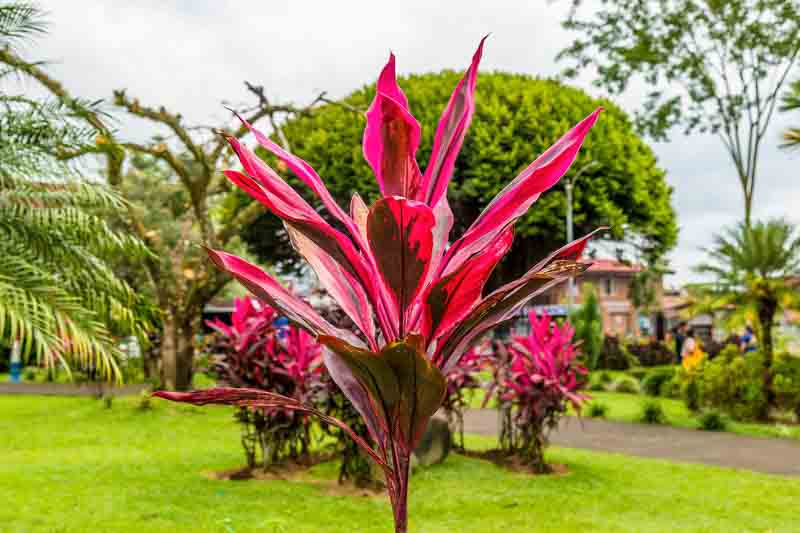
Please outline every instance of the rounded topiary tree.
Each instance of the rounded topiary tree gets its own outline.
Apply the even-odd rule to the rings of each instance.
[[[458,159],[448,195],[457,221],[474,220],[487,203],[514,177],[567,130],[601,104],[606,111],[596,127],[596,134],[587,139],[570,171],[572,175],[592,161],[597,162],[582,174],[574,192],[575,234],[580,236],[601,224],[610,225],[615,237],[622,237],[623,225],[647,239],[655,250],[663,253],[675,244],[677,233],[675,214],[670,203],[671,191],[651,149],[637,136],[627,115],[611,101],[594,99],[581,90],[556,81],[500,72],[481,75],[477,83],[475,116]],[[353,190],[378,192],[370,167],[364,161],[361,142],[365,123],[357,118],[374,96],[374,87],[368,86],[356,91],[339,102],[317,108],[311,113],[288,121],[283,128],[293,153],[311,163],[341,206],[347,207]],[[498,268],[496,282],[521,274],[536,259],[565,242],[565,192],[559,187],[540,197],[535,208],[517,222],[514,248]],[[446,70],[439,73],[407,76],[399,81],[423,130],[417,159],[424,162],[429,158],[437,120],[461,74]],[[288,268],[295,266],[287,239],[282,238],[280,220],[269,213],[245,230],[243,237],[260,260]],[[455,226],[456,236],[466,228]]]

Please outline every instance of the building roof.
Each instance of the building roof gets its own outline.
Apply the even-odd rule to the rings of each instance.
[[[596,259],[584,261],[592,264],[587,271],[589,273],[611,273],[634,274],[642,271],[642,267],[639,265],[634,265],[609,259]]]

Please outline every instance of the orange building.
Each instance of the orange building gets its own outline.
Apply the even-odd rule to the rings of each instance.
[[[638,314],[631,299],[631,286],[634,276],[643,269],[639,266],[608,259],[596,259],[585,273],[575,281],[574,304],[582,304],[581,287],[586,284],[593,285],[597,293],[603,319],[604,334],[623,337],[651,333],[643,331]],[[534,306],[545,306],[560,307],[568,301],[569,284],[563,283],[535,300]],[[664,292],[659,285],[656,289],[657,308]]]

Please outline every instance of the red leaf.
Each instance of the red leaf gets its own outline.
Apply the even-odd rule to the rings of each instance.
[[[243,407],[274,408],[279,408],[304,412],[316,416],[325,422],[344,430],[389,476],[392,472],[391,468],[372,448],[367,442],[362,439],[346,424],[294,399],[274,393],[256,389],[238,388],[214,388],[205,390],[186,392],[178,392],[158,391],[153,393],[154,397],[166,399],[172,401],[197,405],[219,404]]]
[[[446,390],[446,381],[444,376],[425,355],[423,349],[424,343],[422,337],[411,335],[405,339],[388,344],[378,353],[357,348],[335,338],[322,336],[318,340],[337,356],[338,371],[347,375],[348,380],[357,382],[370,398],[369,407],[364,409],[372,412],[375,418],[383,421],[381,425],[397,444],[401,444],[405,451],[411,452],[419,442],[430,418],[440,406]],[[354,404],[363,402],[363,398],[351,399]],[[326,364],[330,357],[326,355]]]
[[[485,284],[494,268],[511,247],[513,236],[513,229],[509,227],[482,253],[465,262],[455,271],[436,282],[429,290],[425,299],[425,312],[423,316],[422,332],[431,340],[435,339],[452,328],[463,319],[480,299]]]
[[[258,267],[236,256],[225,252],[208,249],[207,253],[217,267],[231,274],[256,296],[278,310],[287,317],[315,334],[325,334],[348,338],[353,342],[359,343],[356,337],[349,333],[334,327],[319,315],[311,306],[299,299],[283,287],[274,279]]]
[[[598,109],[573,128],[522,172],[495,197],[460,239],[451,246],[445,259],[444,275],[452,271],[474,254],[479,253],[508,225],[513,223],[526,212],[542,193],[557,183],[573,162],[584,139],[595,122],[602,109]]]
[[[399,337],[404,336],[408,318],[408,308],[421,289],[430,265],[433,246],[433,231],[436,223],[432,210],[425,204],[400,197],[387,197],[375,203],[370,212],[367,223],[367,232],[370,248],[385,287],[391,295],[393,304],[399,318]]]
[[[367,113],[367,125],[364,132],[363,147],[365,158],[372,168],[378,182],[380,190],[384,197],[396,195],[412,199],[417,197],[420,185],[421,175],[416,159],[416,153],[420,137],[420,127],[417,121],[401,103],[379,90]]]
[[[482,39],[472,59],[472,63],[456,87],[440,119],[435,136],[431,157],[422,181],[420,199],[432,206],[436,205],[442,197],[446,196],[447,188],[456,160],[470,123],[475,108],[474,95],[478,68],[482,54],[483,46],[487,36]]]

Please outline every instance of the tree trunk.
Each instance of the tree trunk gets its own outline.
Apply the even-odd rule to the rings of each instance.
[[[160,348],[161,368],[162,375],[161,378],[162,386],[169,390],[177,390],[177,371],[178,363],[177,336],[177,326],[173,310],[168,310],[164,317]]]
[[[777,302],[771,298],[765,298],[759,302],[758,309],[758,316],[761,328],[760,332],[761,336],[760,342],[761,350],[764,362],[764,389],[767,399],[768,406],[774,406],[776,399],[772,384],[773,379],[772,366],[774,356],[773,339],[772,332],[774,325],[774,319],[777,308]]]
[[[185,391],[191,388],[193,373],[193,363],[194,351],[193,338],[195,330],[194,318],[180,317],[174,310],[170,310],[164,317],[161,346],[162,378],[162,384],[166,389],[171,390]]]

